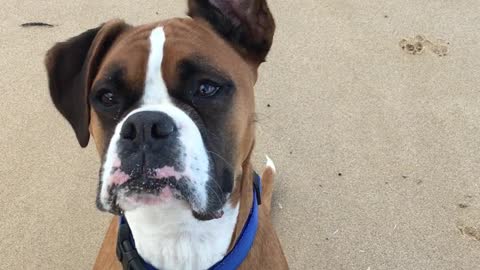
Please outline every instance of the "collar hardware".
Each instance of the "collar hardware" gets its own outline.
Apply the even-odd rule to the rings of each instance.
[[[139,270],[144,269],[143,265],[143,261],[135,248],[132,244],[131,231],[124,217],[122,215],[120,223],[117,239],[116,255],[118,259],[121,263],[124,270]]]

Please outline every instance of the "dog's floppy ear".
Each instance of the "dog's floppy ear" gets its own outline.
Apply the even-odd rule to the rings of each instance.
[[[189,8],[188,15],[194,18],[202,18],[209,22],[215,30],[229,42],[245,57],[250,61],[258,65],[263,62],[271,47],[275,28],[274,20],[272,15],[265,0],[188,0],[188,6]]]
[[[73,128],[80,145],[86,147],[90,138],[89,129],[90,115],[88,97],[92,81],[97,72],[103,58],[118,36],[121,32],[130,27],[122,21],[116,20],[112,20],[96,28],[87,31],[64,42],[59,42],[46,53],[45,63],[48,75],[48,79],[51,98],[57,109],[68,121]]]

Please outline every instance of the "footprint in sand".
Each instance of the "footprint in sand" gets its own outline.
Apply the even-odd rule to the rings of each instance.
[[[478,199],[471,195],[465,195],[461,203],[458,203],[457,206],[459,217],[459,219],[456,224],[456,227],[460,233],[462,235],[468,238],[480,241],[480,223],[478,223],[478,219],[480,215],[480,211],[477,206],[478,204]]]
[[[404,52],[414,55],[418,55],[423,54],[427,49],[440,57],[446,56],[448,52],[448,47],[449,43],[442,40],[430,40],[426,38],[422,35],[418,35],[413,38],[404,38],[399,42],[399,46],[401,47]]]
[[[474,226],[470,226],[466,225],[461,222],[458,222],[457,225],[456,225],[461,234],[471,238],[475,240],[480,241],[480,228]]]

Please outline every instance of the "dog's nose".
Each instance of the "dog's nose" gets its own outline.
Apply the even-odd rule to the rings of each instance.
[[[155,112],[147,111],[133,114],[125,120],[120,133],[121,138],[125,140],[138,142],[139,143],[145,143],[168,138],[177,131],[176,125],[171,117],[162,112]]]

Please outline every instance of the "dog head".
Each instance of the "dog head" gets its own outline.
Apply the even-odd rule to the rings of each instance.
[[[275,27],[273,19],[265,0],[188,0],[190,18],[177,18],[140,26],[132,26],[118,20],[113,20],[56,45],[47,53],[46,60],[51,98],[56,107],[71,125],[81,146],[86,147],[92,135],[102,162],[100,169],[97,205],[99,209],[117,214],[144,205],[168,204],[172,200],[182,200],[198,219],[211,219],[221,216],[221,211],[242,173],[242,164],[248,161],[254,142],[254,88],[258,67],[264,60],[271,46]]]

